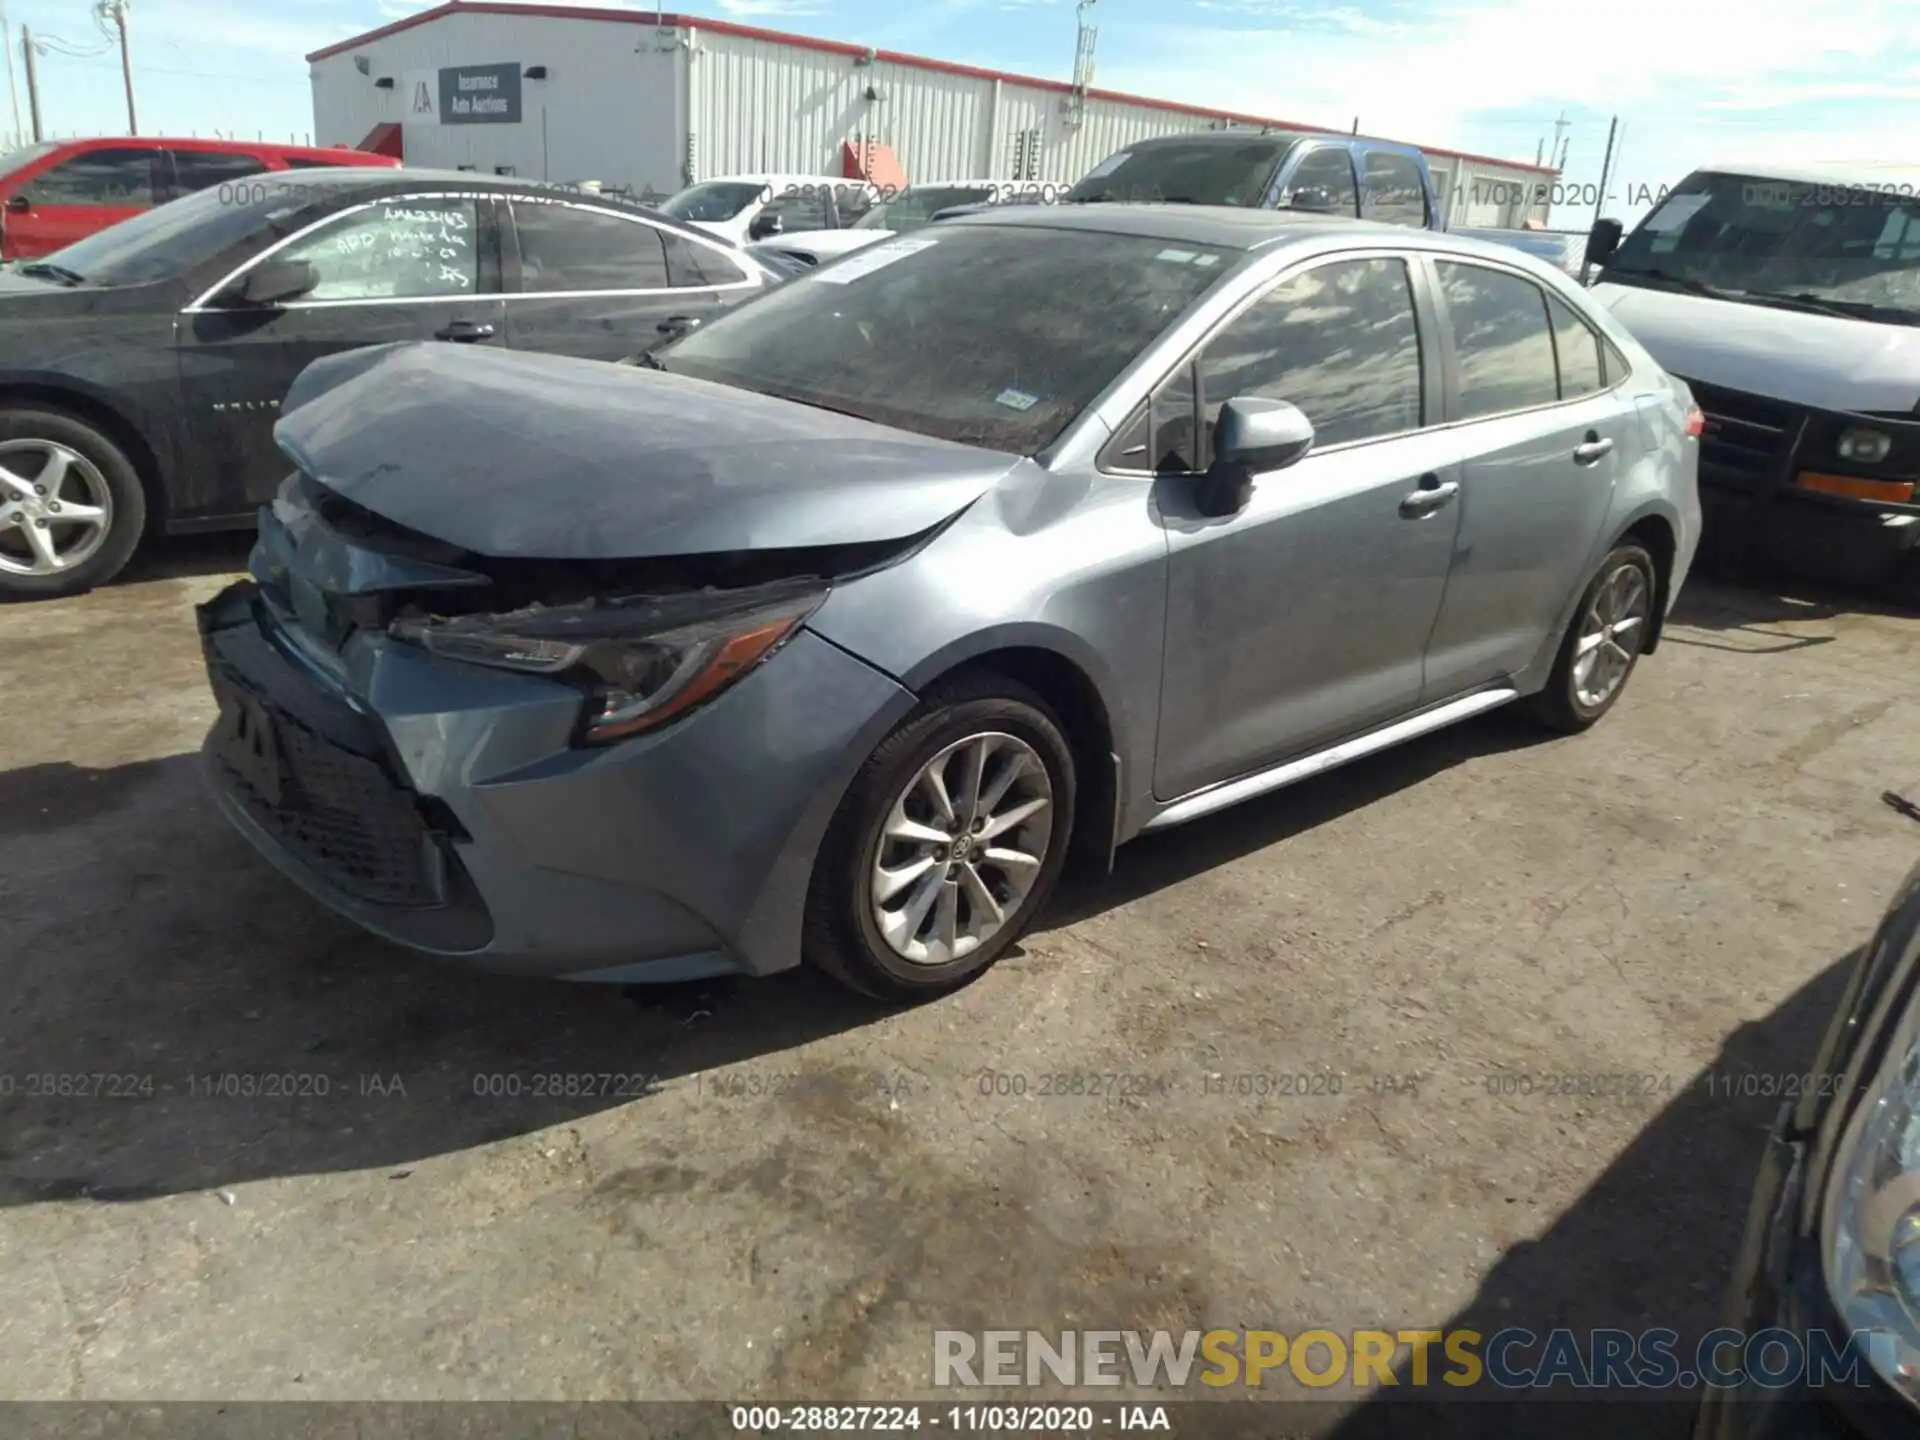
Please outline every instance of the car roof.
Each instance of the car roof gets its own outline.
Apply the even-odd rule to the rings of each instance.
[[[1204,244],[1220,248],[1249,250],[1296,235],[1324,235],[1329,228],[1349,227],[1375,240],[1383,233],[1405,232],[1408,228],[1303,212],[1244,207],[1127,203],[1087,204],[1064,202],[1056,205],[991,207],[959,215],[941,224],[1021,226],[1136,236]]]
[[[1302,140],[1358,142],[1377,148],[1396,150],[1410,154],[1421,154],[1418,146],[1377,137],[1331,132],[1310,132],[1283,130],[1226,129],[1188,131],[1151,137],[1121,147],[1122,152],[1130,153],[1179,144],[1221,145],[1261,140],[1271,141],[1278,145]]]
[[[195,137],[139,136],[116,136],[109,135],[52,139],[45,143],[62,149],[125,148],[153,149],[174,148],[223,153],[251,154],[266,153],[294,155],[383,159],[372,152],[360,151],[348,146],[319,146],[285,142],[231,140]]]
[[[508,194],[547,194],[554,198],[624,212],[724,249],[728,242],[633,199],[583,190],[576,186],[524,177],[506,176],[454,170],[341,166],[301,172],[297,185],[288,187],[303,201],[311,202],[328,194],[358,192],[373,196],[417,190],[430,191],[446,190],[498,192]]]
[[[937,228],[980,225],[1047,229],[1130,236],[1250,252],[1289,242],[1351,241],[1355,246],[1378,246],[1484,259],[1553,273],[1554,268],[1516,247],[1464,234],[1305,212],[1242,207],[1123,203],[1088,204],[1064,202],[1052,205],[981,208],[940,222]]]
[[[707,177],[694,184],[699,185],[728,183],[833,185],[837,187],[858,187],[873,183],[854,177],[788,172],[746,172],[742,173]],[[687,189],[695,188],[690,184]]]
[[[1695,173],[1710,172],[1817,185],[1901,187],[1897,194],[1912,195],[1920,186],[1920,167],[1910,162],[1850,161],[1784,162],[1750,159],[1698,166]]]

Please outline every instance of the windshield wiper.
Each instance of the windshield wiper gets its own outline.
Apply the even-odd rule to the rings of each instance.
[[[1724,299],[1736,297],[1740,292],[1725,290],[1694,278],[1675,274],[1656,267],[1641,269],[1613,268],[1608,273],[1612,275],[1650,279],[1709,298]]]
[[[37,261],[20,266],[17,273],[35,278],[50,279],[69,286],[77,286],[87,283],[86,277],[71,269],[44,261]]]
[[[1910,819],[1920,822],[1920,805],[1893,791],[1883,792],[1881,800],[1898,813]]]
[[[1888,319],[1907,324],[1920,323],[1920,314],[1895,307],[1828,297],[1809,292],[1781,293],[1765,291],[1741,292],[1743,298],[1840,318]]]

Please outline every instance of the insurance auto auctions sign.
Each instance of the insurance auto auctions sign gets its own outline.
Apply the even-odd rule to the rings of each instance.
[[[522,70],[518,63],[442,67],[438,72],[438,119],[441,124],[518,123],[522,120]]]

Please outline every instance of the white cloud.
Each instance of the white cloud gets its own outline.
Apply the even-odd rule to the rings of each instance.
[[[1287,0],[1202,0],[1212,25],[1166,25],[1104,34],[1100,85],[1343,129],[1357,116],[1365,130],[1438,146],[1499,154],[1528,161],[1563,110],[1574,123],[1567,179],[1597,180],[1610,114],[1628,122],[1621,178],[1671,184],[1689,168],[1727,152],[1892,158],[1911,153],[1911,134],[1920,127],[1920,5],[1910,0],[1744,0],[1737,6],[1693,0],[1614,0],[1604,11],[1582,13],[1557,0],[1452,0],[1417,16],[1374,7],[1315,9]]]

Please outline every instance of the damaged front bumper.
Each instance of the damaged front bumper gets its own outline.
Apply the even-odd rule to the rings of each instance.
[[[781,970],[798,962],[802,913],[818,844],[857,766],[914,702],[911,694],[877,670],[803,629],[774,657],[703,708],[653,734],[586,751],[573,745],[582,695],[563,683],[448,661],[375,632],[355,631],[337,650],[317,642],[273,592],[243,580],[199,608],[203,650],[220,715],[203,749],[207,770],[225,815],[263,855],[328,907],[406,947],[511,973],[629,984]]]

